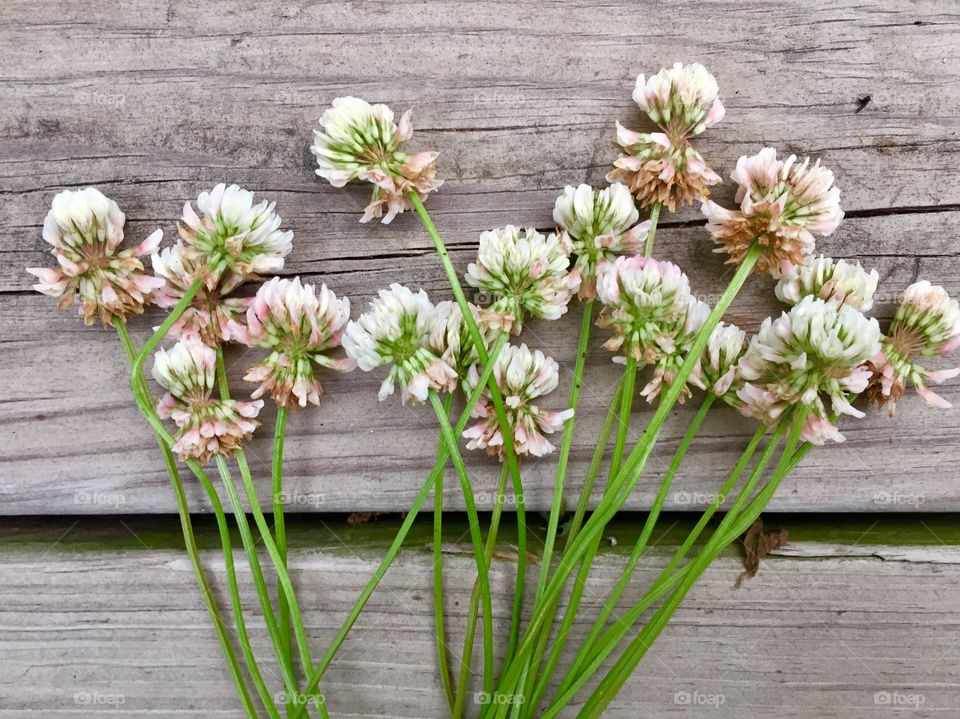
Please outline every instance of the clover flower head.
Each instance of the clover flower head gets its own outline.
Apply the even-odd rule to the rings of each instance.
[[[191,340],[181,340],[169,350],[160,349],[156,354],[152,371],[153,376],[167,392],[158,402],[157,411],[162,418],[171,418],[178,427],[177,440],[172,449],[177,452],[182,460],[195,459],[203,464],[214,454],[228,456],[241,446],[242,442],[249,438],[259,423],[255,420],[263,404],[260,400],[245,402],[229,399],[220,399],[214,396],[216,361],[216,350],[202,343]]]
[[[602,269],[599,276],[597,288],[599,298],[605,305],[597,322],[598,326],[611,329],[614,335],[604,344],[605,348],[632,357],[642,364],[652,364],[677,351],[677,338],[683,333],[692,299],[688,278],[676,264],[647,257],[620,257]]]
[[[231,324],[230,337],[248,346],[270,350],[269,355],[249,369],[244,379],[260,384],[251,397],[255,399],[268,392],[278,406],[290,408],[296,406],[305,407],[308,402],[318,406],[323,389],[314,375],[314,364],[341,372],[351,371],[357,365],[351,358],[332,358],[329,351],[340,346],[343,333],[350,316],[349,298],[339,298],[323,284],[318,290],[311,284],[302,284],[298,276],[291,280],[276,277],[261,286],[247,311],[245,326],[235,322]]]
[[[648,79],[642,74],[638,76],[632,98],[648,116],[667,133],[676,138],[687,138],[701,134],[704,130],[720,121],[726,112],[718,96],[719,89],[715,78],[699,63],[684,65],[678,62],[670,68],[664,68]]]
[[[739,185],[736,198],[740,206],[737,211],[730,211],[707,199],[701,208],[707,219],[707,229],[719,246],[715,251],[729,254],[728,263],[739,263],[755,243],[763,250],[756,264],[756,270],[778,277],[784,264],[805,265],[815,249],[814,235],[828,236],[837,228],[843,216],[839,201],[841,192],[833,184],[834,174],[817,162],[810,166],[809,158],[798,164],[794,155],[785,160],[777,160],[775,149],[765,148],[756,155],[740,157],[731,178]]]
[[[699,363],[691,375],[696,385],[735,407],[738,403],[737,394],[739,383],[738,363],[747,348],[746,333],[736,325],[720,322],[711,333]]]
[[[623,150],[614,164],[614,169],[607,174],[606,179],[610,182],[620,182],[626,185],[643,207],[648,207],[659,202],[673,212],[679,207],[708,198],[711,186],[721,183],[721,177],[707,165],[702,157],[685,138],[671,138],[667,133],[647,133],[632,131],[617,123],[617,142]]]
[[[480,313],[484,326],[520,334],[525,313],[544,319],[557,319],[566,312],[569,301],[580,285],[580,270],[569,270],[571,243],[564,233],[544,235],[533,229],[524,229],[510,225],[481,233],[477,262],[469,264],[465,278],[468,284],[492,296],[493,302]]]
[[[458,303],[450,300],[445,300],[436,304],[431,320],[428,342],[429,348],[458,374],[462,378],[472,364],[479,362],[479,356],[463,314]],[[495,338],[496,330],[485,329],[480,321],[482,310],[473,304],[468,304],[472,315],[480,328],[484,343],[484,348],[488,349]]]
[[[348,322],[343,338],[343,345],[349,357],[355,361],[361,370],[370,371],[382,365],[390,365],[390,370],[380,389],[379,396],[381,401],[393,394],[396,383],[400,384],[403,401],[426,401],[430,389],[452,391],[457,385],[457,374],[451,366],[430,349],[430,333],[436,310],[423,290],[415,292],[400,284],[393,284],[387,289],[381,290],[378,297],[371,302],[370,309],[356,320]]]
[[[624,184],[616,183],[598,191],[583,183],[577,187],[567,186],[554,205],[553,218],[569,237],[573,254],[577,257],[575,268],[580,271],[581,281],[578,296],[582,299],[592,299],[596,297],[596,281],[598,266],[613,260],[617,254],[638,254],[642,252],[650,224],[649,220],[638,224],[639,215],[632,196]]]
[[[672,338],[673,350],[664,353],[653,362],[653,373],[651,378],[641,390],[640,395],[646,398],[649,404],[659,399],[662,388],[673,384],[696,339],[699,332],[710,313],[710,306],[690,295],[686,299],[686,307],[683,322]],[[702,379],[695,373],[691,373],[676,400],[682,405],[692,394],[692,387],[702,387]],[[614,361],[619,362],[626,360],[618,356]]]
[[[46,295],[59,298],[60,309],[73,305],[79,299],[81,317],[88,326],[98,317],[104,325],[111,325],[115,319],[141,313],[156,291],[164,284],[162,279],[145,274],[140,257],[152,253],[161,240],[162,232],[158,229],[135,247],[117,250],[124,238],[125,216],[116,203],[91,186],[81,190],[59,192],[54,198],[43,225],[43,239],[53,247],[51,251],[59,266],[51,268],[26,268],[38,281],[32,288]]]
[[[245,313],[251,298],[230,296],[245,280],[244,276],[227,270],[218,276],[212,287],[205,282],[201,285],[192,302],[184,311],[171,328],[171,333],[178,338],[196,340],[213,347],[228,339],[230,325]],[[197,278],[206,277],[203,260],[179,241],[173,245],[154,252],[151,259],[154,272],[159,277],[165,279],[165,284],[153,295],[153,303],[162,308],[171,308],[178,304]]]
[[[927,281],[919,281],[909,286],[904,292],[889,331],[882,341],[881,351],[870,361],[873,374],[867,393],[870,400],[879,407],[889,403],[891,416],[897,401],[910,382],[924,402],[932,407],[949,408],[951,404],[928,388],[928,383],[938,384],[960,374],[960,368],[929,370],[920,364],[920,358],[949,354],[960,345],[960,306],[942,287],[933,285]]]
[[[352,97],[334,99],[332,107],[326,110],[320,120],[321,129],[315,130],[314,144],[311,148],[318,163],[317,173],[335,187],[342,187],[348,182],[357,180],[370,182],[374,186],[372,200],[366,208],[361,223],[381,216],[384,224],[391,222],[395,215],[413,207],[408,193],[414,192],[422,199],[440,187],[443,181],[436,179],[436,152],[407,153],[400,150],[401,145],[413,135],[412,111],[408,110],[401,118],[399,125],[395,124],[393,112],[384,104],[371,105],[364,100]]]
[[[516,345],[507,344],[496,359],[493,375],[503,395],[506,413],[513,437],[514,449],[517,456],[543,456],[553,451],[554,447],[544,436],[560,430],[566,420],[573,416],[575,410],[551,411],[542,409],[533,403],[535,399],[550,393],[557,387],[559,378],[557,362],[539,351],[531,351],[526,344]],[[469,449],[486,449],[489,455],[504,456],[504,439],[487,389],[473,409],[473,416],[481,420],[463,432]],[[472,365],[467,376],[467,384],[472,391],[479,382],[481,373],[478,365]]]
[[[866,390],[871,374],[866,362],[880,350],[880,330],[876,319],[868,318],[850,305],[839,305],[808,295],[777,319],[767,318],[751,341],[739,364],[739,371],[745,382],[738,392],[741,402],[740,411],[769,425],[776,423],[785,412],[798,405],[807,407],[811,418],[801,439],[821,444],[825,437],[841,439],[840,432],[825,429],[829,420],[824,398],[829,399],[833,412],[862,418],[863,413],[850,405],[850,399]]]
[[[847,304],[862,312],[871,310],[880,275],[875,268],[868,273],[859,263],[849,263],[844,260],[834,260],[822,255],[805,265],[786,265],[781,270],[781,276],[775,288],[776,297],[788,305],[794,305],[806,296],[814,296],[841,304]]]
[[[221,182],[209,192],[201,192],[197,200],[197,207],[202,216],[198,215],[189,202],[184,205],[182,218],[178,225],[178,230],[190,253],[195,257],[209,288],[214,288],[221,273],[228,271],[245,277],[262,273],[276,273],[284,267],[284,258],[291,252],[293,232],[280,230],[281,219],[274,210],[275,203],[264,201],[254,205],[253,193],[234,185],[227,186]]]

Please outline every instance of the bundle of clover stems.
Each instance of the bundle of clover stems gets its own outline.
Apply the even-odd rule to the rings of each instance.
[[[493,299],[485,308],[471,305],[422,200],[437,187],[434,152],[406,153],[400,147],[413,134],[410,111],[396,123],[388,107],[340,97],[323,115],[313,148],[321,176],[337,187],[359,179],[375,186],[362,221],[415,209],[436,247],[455,299],[432,304],[425,292],[397,284],[381,291],[366,313],[351,321],[349,300],[321,287],[276,277],[260,285],[254,296],[236,294],[243,284],[282,270],[293,240],[271,205],[239,187],[219,185],[184,206],[177,242],[160,250],[160,229],[134,248],[121,249],[125,217],[116,204],[94,188],[58,193],[42,230],[59,266],[33,270],[39,291],[79,305],[83,317],[115,328],[131,365],[131,390],[157,438],[178,506],[185,544],[247,716],[329,716],[319,682],[399,549],[428,496],[433,493],[435,615],[439,677],[453,717],[466,715],[468,696],[479,698],[481,717],[552,717],[578,700],[580,717],[598,717],[643,657],[695,581],[719,553],[754,522],[778,487],[812,446],[844,439],[834,423],[838,415],[864,416],[852,403],[859,395],[890,410],[909,384],[932,406],[950,406],[927,386],[960,374],[960,370],[926,370],[922,358],[946,354],[960,344],[960,307],[940,288],[922,280],[907,288],[888,331],[864,315],[872,306],[879,273],[814,254],[814,235],[830,236],[843,218],[832,173],[816,163],[779,160],[771,147],[739,160],[733,174],[738,207],[730,211],[705,198],[720,178],[689,143],[724,116],[715,79],[700,65],[676,66],[637,80],[633,98],[659,130],[639,133],[616,125],[621,152],[605,188],[567,187],[554,206],[555,234],[508,226],[482,233],[477,261],[468,266],[465,281]],[[437,459],[382,561],[322,657],[312,655],[287,563],[282,473],[287,410],[321,403],[317,367],[340,372],[388,367],[380,399],[399,389],[405,402],[430,402],[441,430]],[[653,584],[629,607],[621,601],[678,471],[706,415],[718,400],[759,421],[757,430],[701,518]],[[556,675],[604,529],[634,490],[670,410],[698,390],[705,395],[667,471],[626,566],[584,640]],[[594,315],[624,371],[606,415],[562,549],[556,546],[576,411]],[[652,257],[660,212],[701,201],[710,235],[737,270],[713,308],[696,298],[679,266]],[[454,672],[446,643],[441,550],[443,480],[447,461],[452,463],[464,496],[477,571],[458,670]],[[526,627],[520,627],[528,556],[520,458],[554,451],[546,436],[563,430],[547,532]],[[529,317],[558,320],[575,294],[584,306],[568,408],[551,412],[534,404],[558,386],[558,363],[538,351],[508,341]],[[215,512],[223,550],[233,627],[215,601],[201,565],[176,456],[201,483]],[[241,537],[283,684],[280,694],[268,686],[245,627],[222,488]],[[514,599],[509,627],[494,630],[489,574],[507,492],[514,494],[519,541]],[[790,307],[751,337],[721,318],[753,271],[775,276],[777,297]],[[277,404],[273,455],[271,525],[260,504],[243,446],[257,426],[265,394]],[[457,437],[501,459],[502,469],[486,539]],[[243,379],[258,385],[249,399],[232,399],[221,347],[229,341],[266,351]],[[135,348],[124,321],[152,303],[171,311],[142,348]],[[658,407],[633,448],[626,444],[639,371],[649,372],[639,395]],[[482,693],[470,694],[476,623],[481,620]],[[724,500],[734,499],[692,560],[682,563]],[[272,598],[257,549],[260,538],[279,586]],[[619,649],[619,656],[583,702],[577,695]],[[142,371],[153,354],[152,375],[166,393],[155,402]],[[506,659],[495,673],[494,636],[506,636]],[[467,397],[462,413],[451,421],[451,399],[458,389]],[[596,485],[615,426],[606,482]],[[254,517],[256,538],[244,510],[241,487]],[[213,459],[221,487],[205,471]],[[150,254],[154,275],[146,274],[142,259]],[[235,482],[229,459],[234,458],[242,483]],[[158,349],[171,334],[177,341],[170,349]],[[639,223],[638,203],[650,217]],[[587,513],[595,488],[601,497]]]

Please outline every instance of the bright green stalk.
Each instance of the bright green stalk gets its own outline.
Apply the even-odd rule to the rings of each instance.
[[[437,473],[434,488],[433,543],[434,573],[434,613],[438,668],[442,686],[451,712],[453,712],[456,700],[447,655],[444,608],[442,538],[443,481],[444,473],[442,469]],[[453,396],[450,392],[444,403],[445,414],[449,415]],[[438,444],[437,458],[440,459],[444,445],[442,439]]]
[[[767,430],[765,426],[760,425],[725,482],[661,574],[661,578],[670,575],[686,555],[721,504],[725,501],[742,475],[755,453]],[[604,651],[601,661],[609,655],[608,646],[612,649],[622,638],[640,613],[630,618],[636,611],[635,606],[622,618],[616,622],[599,638],[595,637],[593,631],[577,653],[558,689],[558,694],[562,694],[578,674],[589,654],[592,643],[597,643],[601,646],[597,651],[598,655]]]
[[[248,717],[255,718],[257,714],[237,658],[226,631],[226,627],[201,563],[188,505],[177,466],[169,445],[163,436],[155,430],[155,437],[166,467],[176,501],[186,550],[205,604],[210,614],[235,687]],[[237,633],[245,659],[262,701],[273,718],[278,716],[270,694],[264,684],[256,663],[238,604],[234,604],[234,614],[237,625]],[[232,553],[228,531],[223,531],[222,518],[218,515],[217,519],[223,546],[227,576],[231,586],[231,598],[233,595],[236,579],[232,561]],[[136,352],[124,320],[117,318],[114,325],[128,360],[133,363]]]
[[[712,393],[708,393],[682,439],[661,484],[630,557],[617,584],[611,592],[580,649],[578,655],[588,653],[593,644],[604,629],[608,619],[618,604],[646,547],[667,497],[674,478],[690,446],[712,405],[715,397]],[[565,637],[572,626],[572,619],[567,627],[562,627],[546,666],[529,701],[531,707],[535,711],[540,699],[547,688],[560,657]],[[571,674],[577,667],[571,667]]]
[[[287,409],[283,406],[277,406],[273,445],[272,462],[272,491],[274,530],[278,553],[285,569],[288,565],[288,558],[284,511],[283,478],[283,459],[286,429]],[[278,624],[282,642],[286,655],[292,660],[290,614],[283,588],[279,583],[277,588]]]
[[[469,688],[473,650],[480,599],[479,582],[476,580],[473,587],[468,611],[463,650],[461,656],[461,668],[454,709],[452,716],[456,719],[463,716],[466,696]],[[507,468],[504,464],[501,469],[500,477],[495,496],[495,502],[491,517],[490,527],[488,532],[485,553],[486,567],[490,567],[493,559],[498,531],[504,503],[508,476]]]
[[[372,594],[396,557],[419,512],[431,489],[435,487],[438,475],[444,470],[448,456],[446,441],[442,441],[437,461],[421,488],[385,556],[346,617],[332,643],[308,680],[306,694],[313,690],[322,678]],[[455,435],[460,436],[470,419],[472,409],[479,399],[493,370],[493,364],[506,343],[507,337],[504,333],[499,337],[490,351],[491,361],[485,365],[477,385],[470,394],[454,430]]]
[[[505,462],[511,473],[513,490],[516,498],[516,509],[518,529],[518,564],[508,652],[509,657],[519,638],[520,616],[524,591],[526,564],[526,529],[524,493],[519,465],[513,444],[513,434],[506,412],[501,391],[492,375],[486,382],[503,440]],[[485,367],[491,362],[482,336],[465,296],[458,276],[441,237],[416,191],[411,191],[408,195],[425,229],[432,240],[451,289],[478,355],[480,365]]]
[[[503,671],[500,682],[506,693],[511,692],[523,669],[526,653],[532,650],[537,635],[547,618],[545,611],[562,592],[564,583],[573,571],[574,561],[584,554],[590,542],[600,536],[606,524],[611,520],[630,494],[640,477],[661,429],[707,344],[710,335],[748,278],[760,255],[762,249],[755,243],[750,249],[723,293],[707,318],[691,347],[673,382],[662,396],[657,410],[621,469],[616,485],[621,488],[613,498],[603,498],[580,535],[560,564],[544,593],[544,606],[535,610],[514,658]],[[508,707],[500,705],[493,709],[493,716],[502,717]],[[489,704],[481,716],[491,716]]]
[[[244,451],[241,446],[234,453],[247,496],[248,502],[261,538],[274,566],[278,581],[278,605],[281,598],[286,602],[292,622],[294,634],[301,661],[305,672],[310,673],[313,669],[313,664],[309,649],[309,645],[295,593],[286,567],[286,563],[281,556],[262,511]],[[222,348],[218,346],[216,350],[216,375],[221,398],[229,400],[230,394]],[[325,712],[324,701],[322,695],[317,695],[316,704],[321,713]],[[285,646],[284,639],[277,625],[277,640],[281,649]],[[285,656],[287,664],[293,668],[292,647]],[[236,513],[238,504],[233,508]],[[245,514],[242,521],[246,524]]]
[[[623,456],[629,432],[630,423],[637,370],[637,360],[628,356],[623,378],[620,396],[619,423],[608,475],[608,483],[604,491],[604,496],[615,494],[618,488],[615,482]],[[596,553],[599,549],[601,537],[597,536],[581,561],[578,573],[571,592],[551,654],[551,658],[559,658],[570,630],[575,622]],[[528,675],[524,695],[524,710],[535,711],[536,707],[530,699],[549,640],[550,621],[545,626],[538,646],[533,655],[532,669]]]
[[[535,602],[539,601],[544,589],[549,575],[559,519],[563,506],[563,492],[568,462],[572,444],[576,414],[566,422],[559,452],[553,495],[538,583],[535,595]],[[591,327],[594,302],[590,300],[583,303],[581,324],[573,377],[568,402],[568,406],[576,412],[579,401]]]
[[[215,458],[218,470],[232,508],[235,521],[240,532],[243,545],[246,552],[256,593],[263,613],[264,621],[276,655],[286,689],[293,703],[291,707],[303,709],[300,699],[302,695],[297,684],[292,664],[284,653],[271,601],[257,553],[256,544],[248,523],[245,511],[228,465],[223,455],[217,454]]]
[[[594,485],[599,472],[613,426],[618,416],[623,381],[622,376],[617,385],[605,418],[598,435],[596,446],[583,483],[575,512],[566,535],[564,550],[575,540],[583,523],[592,494]]]
[[[578,716],[591,719],[599,716],[614,697],[666,625],[689,590],[713,560],[725,546],[723,530],[736,522],[740,507],[747,498],[745,488],[706,546],[692,563],[693,567],[667,601],[655,614],[626,650],[624,654],[580,711]],[[771,496],[791,465],[807,412],[803,406],[794,412],[793,423],[782,454],[771,480],[764,492]],[[763,511],[764,506],[758,506],[748,515],[752,521]]]
[[[470,528],[470,532],[478,571],[483,617],[484,673],[483,684],[484,690],[492,694],[493,680],[493,657],[492,604],[489,580],[489,567],[487,562],[471,483],[459,449],[457,439],[443,410],[442,402],[435,390],[430,390],[430,401],[438,420],[442,436],[457,474],[463,492]]]

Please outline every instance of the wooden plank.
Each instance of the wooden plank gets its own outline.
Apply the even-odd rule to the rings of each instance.
[[[671,624],[605,716],[818,717],[956,716],[959,675],[955,654],[960,635],[955,610],[960,579],[955,526],[931,518],[928,531],[913,523],[905,543],[858,523],[840,531],[798,523],[795,542],[762,563],[759,575],[734,589],[741,562],[733,551],[723,555],[692,591]],[[132,520],[96,532],[70,522],[34,531],[22,523],[7,523],[0,549],[0,718],[94,717],[112,710],[125,717],[241,717],[188,563],[178,548],[176,527]],[[443,715],[443,699],[435,674],[428,527],[421,527],[377,591],[331,669],[323,688],[334,716],[419,718]],[[291,564],[313,647],[323,649],[381,555],[384,544],[361,530],[335,527],[324,535],[293,523]],[[445,548],[449,642],[458,656],[473,570],[468,548],[452,538]],[[575,630],[581,637],[616,578],[628,541],[600,552]],[[679,533],[670,533],[640,565],[627,596],[636,599],[657,574]],[[495,618],[501,624],[508,616],[514,569],[503,559],[494,566]],[[268,660],[270,647],[256,608],[249,611],[255,650]],[[219,590],[224,591],[222,559],[209,547],[203,559]],[[251,596],[247,571],[240,571],[245,596]],[[371,531],[381,539],[394,529],[384,525]],[[632,530],[622,526],[612,531],[624,541]],[[276,673],[266,672],[269,684],[280,688]],[[793,518],[775,520],[793,531]]]
[[[890,316],[892,296],[920,275],[960,292],[957,252],[949,240],[960,228],[956,118],[960,111],[959,15],[935,0],[845,7],[829,3],[712,1],[693,7],[624,3],[435,3],[353,4],[225,3],[213,14],[181,1],[159,6],[139,0],[118,8],[101,0],[74,9],[61,3],[13,1],[0,8],[8,82],[0,86],[0,339],[0,375],[9,391],[0,413],[9,441],[0,446],[2,513],[170,512],[174,508],[150,437],[132,409],[114,339],[53,310],[51,300],[33,295],[23,267],[48,262],[39,229],[53,193],[61,187],[94,183],[116,198],[128,214],[131,238],[162,225],[170,237],[181,205],[218,180],[236,181],[274,200],[297,240],[287,271],[321,279],[354,298],[357,313],[377,288],[399,279],[446,297],[441,273],[415,217],[403,216],[388,227],[357,224],[366,189],[335,190],[315,179],[308,147],[315,119],[334,96],[351,92],[414,110],[418,146],[440,149],[445,186],[429,203],[461,269],[468,262],[480,230],[510,222],[549,228],[553,201],[565,183],[600,182],[617,152],[611,143],[614,120],[643,124],[629,96],[635,76],[678,58],[704,61],[719,79],[728,117],[697,142],[712,165],[727,176],[737,157],[764,144],[821,156],[836,171],[849,219],[821,248],[878,265],[885,282],[879,316]],[[289,478],[295,510],[405,509],[434,454],[430,414],[376,403],[374,376],[331,378],[323,411],[300,415],[292,422]],[[956,412],[925,412],[905,401],[894,423],[876,415],[850,428],[850,443],[814,453],[781,492],[775,506],[793,510],[958,509],[960,501],[944,467],[955,460]],[[666,218],[658,242],[662,254],[681,263],[708,300],[721,290],[727,270],[712,253],[694,209]],[[681,481],[683,495],[707,497],[751,430],[748,422],[722,411],[711,423]],[[614,376],[603,351],[595,347],[569,483],[573,501]],[[557,356],[569,381],[576,312],[558,324],[533,324],[525,340]],[[629,507],[646,507],[690,410],[678,413]],[[767,281],[752,283],[731,316],[751,328],[776,307]],[[554,465],[550,459],[527,466],[529,506],[543,509],[549,500]],[[922,499],[904,507],[878,504],[875,497],[903,490],[903,476]],[[478,458],[477,492],[489,498],[497,469]],[[270,448],[263,436],[253,443],[261,474]],[[369,436],[378,437],[380,454],[371,456]],[[729,181],[715,194],[729,203]],[[679,496],[668,506],[689,509]],[[191,501],[204,506],[191,485]]]

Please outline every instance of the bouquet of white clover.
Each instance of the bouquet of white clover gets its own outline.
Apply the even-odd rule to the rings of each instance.
[[[863,417],[856,398],[892,408],[910,384],[930,406],[949,406],[928,387],[959,374],[960,369],[930,370],[920,363],[960,345],[960,306],[941,288],[923,280],[908,287],[886,332],[869,316],[879,275],[857,264],[815,255],[815,237],[832,235],[843,218],[833,174],[817,162],[778,159],[772,147],[740,159],[730,177],[737,185],[735,210],[706,199],[720,179],[690,142],[725,116],[715,79],[700,64],[676,65],[638,80],[632,97],[657,127],[656,133],[616,128],[620,152],[605,188],[567,187],[554,204],[554,233],[508,226],[484,232],[464,280],[491,300],[482,307],[472,305],[422,200],[439,188],[433,152],[407,153],[401,148],[414,132],[409,111],[396,123],[389,107],[341,97],[322,116],[312,147],[322,177],[338,188],[352,181],[370,182],[374,190],[361,222],[415,210],[436,247],[454,298],[434,304],[423,290],[392,283],[353,321],[349,301],[326,288],[276,276],[261,283],[252,296],[241,288],[281,269],[294,241],[272,205],[235,185],[220,184],[184,206],[177,241],[161,249],[160,229],[133,248],[122,248],[125,218],[117,204],[93,188],[57,193],[42,228],[58,266],[28,270],[38,278],[35,288],[68,306],[79,300],[83,321],[114,327],[131,365],[132,394],[156,436],[179,508],[185,543],[247,717],[329,716],[320,681],[394,558],[428,497],[433,495],[435,612],[438,674],[453,718],[466,715],[478,621],[482,645],[482,718],[554,716],[577,701],[580,717],[598,717],[637,666],[693,584],[719,553],[752,525],[789,472],[813,446],[844,439],[835,422],[840,415]],[[380,399],[399,391],[405,403],[431,403],[439,428],[438,456],[387,553],[322,656],[313,655],[287,565],[283,483],[284,440],[288,410],[321,404],[320,373],[385,369]],[[627,607],[621,599],[653,531],[672,483],[709,410],[721,402],[758,421],[757,429],[693,530],[639,601]],[[703,396],[671,463],[620,578],[579,646],[566,645],[601,537],[640,479],[669,412],[699,392]],[[609,333],[605,346],[624,367],[562,546],[557,541],[577,406],[593,324]],[[653,257],[660,213],[700,201],[710,236],[737,271],[713,307],[698,299],[678,265]],[[466,506],[477,573],[459,658],[446,645],[441,549],[443,471],[452,463]],[[199,561],[178,459],[205,489],[219,525],[238,655]],[[559,411],[539,406],[558,385],[558,364],[517,340],[528,317],[559,320],[575,296],[582,302],[582,321],[569,399]],[[555,451],[547,436],[561,431],[552,500],[540,569],[528,576],[522,459]],[[226,493],[244,548],[284,686],[269,687],[247,633],[221,491]],[[489,577],[503,506],[512,495],[518,529],[517,572],[510,626],[494,629]],[[776,295],[788,308],[752,335],[721,320],[738,293],[754,272],[777,277]],[[278,406],[273,444],[271,523],[259,501],[242,444],[255,432],[265,395]],[[500,459],[503,468],[485,537],[459,439]],[[232,341],[264,352],[243,378],[256,386],[249,398],[233,399],[224,368],[223,345]],[[151,303],[171,311],[147,342],[135,348],[124,322]],[[632,405],[638,394],[657,408],[633,447],[628,446]],[[734,498],[697,552],[691,551],[725,498]],[[271,596],[257,543],[262,541],[279,589]],[[153,398],[142,368],[152,356],[152,375],[165,394]],[[506,657],[495,667],[494,635],[506,637]],[[609,466],[597,504],[587,512],[606,458]],[[455,394],[465,397],[463,412],[450,417]],[[241,493],[250,505],[257,537],[248,523]],[[532,606],[523,607],[527,581],[533,582]],[[213,459],[219,484],[206,471]],[[153,275],[140,259],[150,255]]]

